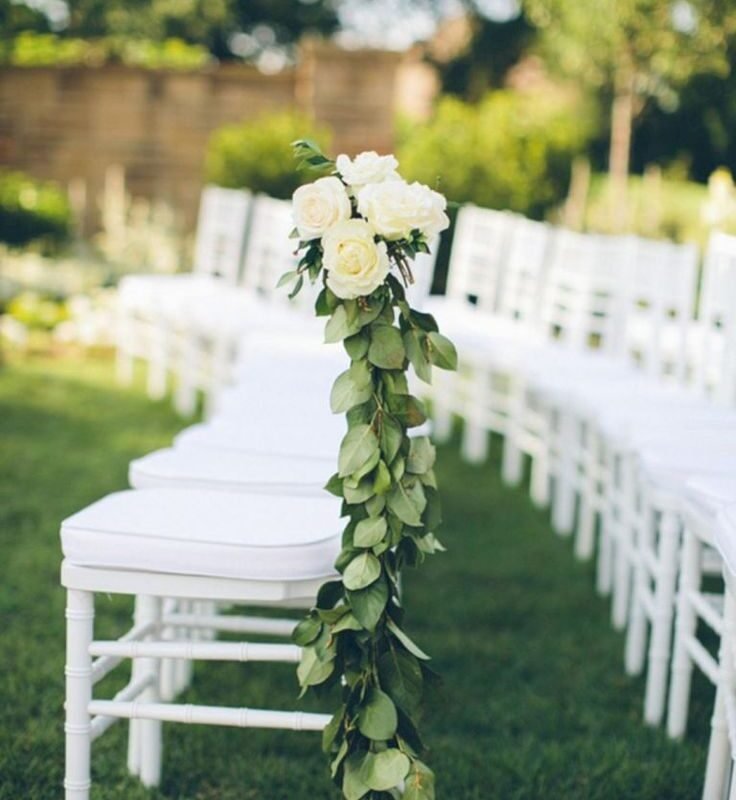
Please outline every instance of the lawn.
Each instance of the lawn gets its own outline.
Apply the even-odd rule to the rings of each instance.
[[[442,701],[426,715],[423,727],[432,749],[428,759],[438,774],[439,800],[593,799],[598,800],[689,800],[699,797],[712,693],[698,683],[688,739],[679,745],[641,724],[642,681],[625,678],[622,668],[623,639],[608,626],[608,604],[593,594],[591,567],[575,563],[569,543],[552,535],[545,516],[531,508],[524,490],[510,491],[500,486],[496,461],[481,469],[461,463],[455,446],[441,449],[439,471],[445,502],[444,540],[449,550],[406,578],[408,626],[446,680]],[[33,360],[0,366],[0,622],[0,800],[51,800],[62,796],[63,594],[58,585],[60,519],[107,492],[125,487],[129,459],[168,442],[183,424],[164,403],[150,403],[138,387],[126,391],[115,387],[109,361]],[[124,729],[119,724],[95,745],[93,759],[95,800],[322,800],[339,797],[330,786],[316,735],[167,725],[164,773],[161,789],[147,792],[125,774]],[[291,667],[206,664],[197,673],[188,701],[290,707],[298,691]],[[99,629],[111,632],[124,625],[131,606],[124,598],[98,598]]]

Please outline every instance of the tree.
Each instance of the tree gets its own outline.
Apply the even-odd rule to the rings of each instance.
[[[633,123],[650,99],[672,97],[695,74],[728,74],[726,47],[730,36],[736,29],[736,8],[731,0],[590,0],[586,4],[575,0],[524,0],[529,19],[542,31],[541,46],[549,64],[567,76],[586,83],[595,89],[609,92],[612,98],[609,158],[614,224],[623,222],[626,199],[626,183],[629,170]]]
[[[67,0],[68,20],[60,35],[83,38],[113,36],[161,40],[172,37],[207,47],[214,56],[220,59],[231,59],[237,56],[255,58],[268,49],[289,49],[306,32],[332,33],[338,26],[337,14],[330,0],[181,0],[174,3],[169,0]]]

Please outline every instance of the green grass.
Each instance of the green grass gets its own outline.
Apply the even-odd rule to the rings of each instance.
[[[699,797],[712,692],[698,683],[690,735],[682,745],[668,741],[662,731],[647,729],[641,723],[642,681],[625,678],[622,668],[623,639],[608,626],[608,604],[594,595],[590,566],[575,563],[568,543],[551,534],[545,516],[532,509],[524,492],[501,488],[496,463],[480,469],[462,464],[454,447],[441,451],[439,470],[445,501],[444,540],[450,549],[405,580],[409,628],[417,640],[435,656],[435,666],[446,678],[442,700],[426,714],[423,727],[432,749],[428,759],[437,772],[439,800],[494,800],[582,798],[593,800],[682,800]],[[128,460],[167,442],[181,425],[165,403],[149,403],[138,389],[122,390],[114,387],[108,362],[33,361],[0,368],[0,800],[51,800],[62,796],[63,594],[58,585],[60,519],[105,493],[125,486]],[[316,735],[167,725],[163,782],[160,790],[147,792],[125,774],[124,729],[119,724],[94,746],[93,760],[95,800],[185,799],[192,800],[321,800],[333,797]],[[291,667],[207,664],[197,674],[189,701],[290,707],[297,690]],[[97,602],[99,629],[112,632],[124,624],[131,608],[127,599],[100,597]]]

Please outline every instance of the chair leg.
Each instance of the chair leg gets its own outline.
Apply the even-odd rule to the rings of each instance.
[[[680,537],[680,529],[677,515],[670,511],[664,511],[660,522],[658,556],[659,566],[656,583],[645,698],[645,723],[652,725],[660,725],[664,713],[667,690],[667,677],[671,653],[672,623]]]
[[[697,615],[690,599],[691,592],[700,590],[701,574],[700,576],[701,549],[700,542],[692,532],[684,530],[676,614],[675,633],[671,672],[671,681],[668,708],[667,729],[670,737],[679,738],[684,735],[687,721],[693,664],[688,651],[688,642],[696,636]]]
[[[575,541],[575,556],[581,560],[589,560],[593,555],[595,548],[595,532],[598,503],[598,494],[600,483],[600,455],[598,438],[590,427],[586,426],[583,460],[584,470],[582,478],[582,489],[580,497],[580,509]]]
[[[574,471],[576,463],[575,454],[575,418],[562,410],[559,421],[560,428],[559,437],[559,470],[556,478],[553,496],[552,513],[552,527],[559,535],[570,535],[574,529],[576,500]]]
[[[604,471],[602,478],[601,501],[603,505],[600,516],[600,526],[599,545],[596,568],[596,591],[603,596],[611,594],[613,582],[613,554],[615,547],[615,532],[614,499],[616,488],[615,481],[616,477],[614,457],[607,450]]]
[[[614,545],[614,561],[612,615],[612,623],[615,630],[624,630],[631,616],[630,607],[636,586],[636,545],[637,532],[642,520],[637,518],[636,495],[634,486],[633,465],[629,459],[623,457],[620,464],[621,473],[620,484],[621,489],[618,499],[618,507],[610,509],[609,522],[615,526],[613,535]],[[632,588],[632,572],[634,585]],[[646,582],[644,572],[644,586]]]
[[[725,706],[725,686],[719,685],[716,692],[713,714],[711,720],[711,731],[707,755],[704,785],[702,800],[723,800],[727,790],[731,768],[731,758]],[[731,778],[730,800],[734,797],[736,782]]]
[[[65,727],[66,751],[65,780],[65,800],[89,800],[91,781],[90,763],[91,757],[91,732],[89,706],[92,696],[92,664],[89,648],[93,638],[94,614],[94,596],[90,593],[69,588],[67,592],[66,623],[67,627]]]
[[[502,481],[509,486],[517,486],[523,481],[524,463],[523,454],[519,442],[519,432],[523,430],[524,422],[524,401],[525,389],[519,378],[511,377],[509,412],[506,433],[504,439],[502,459]]]
[[[532,459],[530,481],[530,497],[535,507],[542,509],[547,508],[550,503],[550,488],[551,484],[550,467],[550,456],[551,444],[550,437],[552,432],[551,419],[551,411],[545,410],[543,414],[542,429],[540,433],[539,448]]]
[[[138,720],[139,727],[140,779],[144,786],[153,787],[159,785],[161,773],[162,745],[162,724],[160,720]],[[139,695],[142,703],[156,703],[160,700],[159,681],[159,670],[160,660],[155,658],[139,658],[139,673],[142,679],[150,679],[150,685]],[[159,638],[161,614],[161,598],[146,596],[137,598],[142,610],[142,616],[157,623],[152,638]]]
[[[633,571],[634,575],[632,596],[629,602],[628,625],[625,647],[625,668],[628,675],[639,675],[644,669],[646,652],[647,620],[645,605],[650,583],[648,572],[644,557],[646,535],[644,529],[649,528],[653,523],[653,514],[647,509],[642,516],[643,521],[636,531],[628,530],[628,536],[634,535],[629,551],[633,558]],[[625,559],[627,554],[621,554]],[[622,529],[622,540],[624,533]]]

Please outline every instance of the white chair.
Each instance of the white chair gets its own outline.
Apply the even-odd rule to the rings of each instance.
[[[732,800],[736,795],[736,576],[736,507],[732,504],[721,509],[716,516],[715,535],[715,544],[725,562],[723,571],[725,586],[722,632],[718,658],[718,678],[707,758],[703,795],[703,800],[723,800],[726,796]]]
[[[66,742],[65,800],[89,800],[91,744],[119,719],[139,720],[129,740],[129,769],[150,787],[160,782],[162,721],[320,731],[330,719],[328,715],[241,708],[182,705],[162,702],[159,689],[160,661],[171,658],[298,663],[301,651],[293,645],[203,641],[173,641],[162,636],[166,627],[197,623],[243,633],[270,631],[230,616],[182,620],[174,614],[162,619],[161,597],[196,600],[200,598],[256,606],[311,606],[319,586],[334,574],[333,563],[341,545],[338,529],[339,502],[333,498],[274,498],[238,493],[152,489],[112,494],[67,519],[62,525],[62,583],[67,591]],[[138,595],[136,625],[117,641],[96,641],[93,633],[95,593]],[[110,700],[93,699],[93,686],[125,659],[133,659],[131,681]]]
[[[171,355],[170,326],[172,318],[176,324],[183,307],[191,297],[201,297],[235,284],[238,280],[251,205],[251,196],[248,192],[209,186],[202,191],[192,272],[174,275],[133,275],[123,278],[118,289],[117,365],[119,378],[125,382],[131,381],[134,358],[142,358],[149,363],[148,387],[150,396],[159,397],[165,393]]]
[[[667,721],[667,733],[674,738],[681,738],[686,730],[693,667],[699,668],[715,687],[718,682],[718,660],[711,655],[698,636],[699,625],[704,625],[720,638],[723,634],[723,592],[706,591],[702,582],[705,576],[722,573],[722,561],[716,550],[714,537],[717,512],[726,506],[736,503],[736,478],[732,475],[703,474],[688,480],[680,512],[683,523],[682,544],[680,554],[679,573]]]

